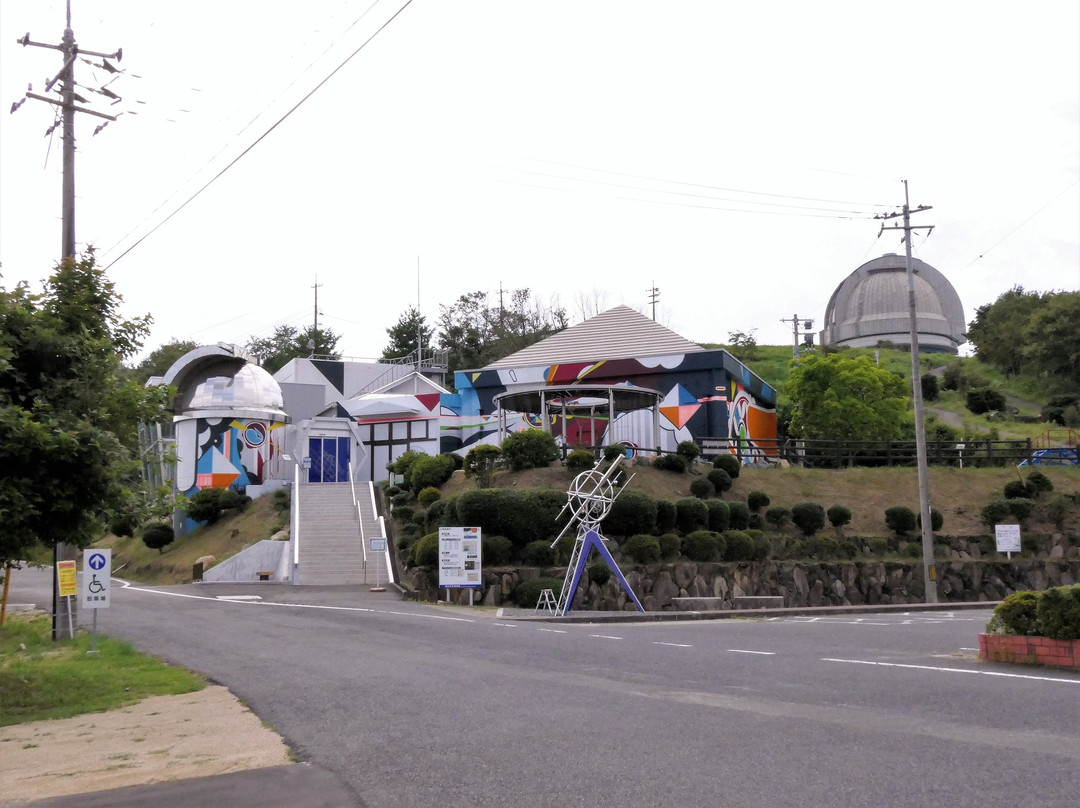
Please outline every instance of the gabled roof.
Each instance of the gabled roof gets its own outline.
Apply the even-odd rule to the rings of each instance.
[[[699,352],[705,349],[625,305],[620,305],[486,366],[485,370],[543,365],[581,361],[598,361]]]

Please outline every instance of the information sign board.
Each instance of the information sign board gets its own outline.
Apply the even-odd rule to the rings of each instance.
[[[77,577],[77,569],[75,560],[69,560],[65,561],[58,561],[56,565],[56,570],[58,582],[58,594],[62,597],[76,596],[78,594]]]
[[[369,550],[372,552],[384,552],[386,549],[386,540],[384,536],[380,538],[372,538],[369,542]]]
[[[1003,552],[1007,553],[1016,552],[1021,552],[1021,540],[1020,525],[1015,525],[1007,524],[1005,525],[995,525],[996,548],[998,552]]]
[[[81,603],[82,608],[91,609],[105,608],[110,606],[110,599],[111,549],[89,549],[84,552],[83,574]]]
[[[477,527],[439,527],[439,588],[479,588],[481,584],[481,529]]]

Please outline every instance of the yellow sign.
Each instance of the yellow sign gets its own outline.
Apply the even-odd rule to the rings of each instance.
[[[75,560],[69,561],[58,561],[56,567],[59,590],[59,596],[63,597],[70,596],[76,596],[78,593],[77,580],[77,568]]]

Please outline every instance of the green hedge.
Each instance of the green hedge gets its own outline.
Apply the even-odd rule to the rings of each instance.
[[[1008,596],[994,609],[994,618],[987,627],[987,631],[1024,636],[1042,636],[1059,640],[1080,640],[1080,583],[1075,585],[1053,588],[1042,592],[1034,591],[1019,591]]]

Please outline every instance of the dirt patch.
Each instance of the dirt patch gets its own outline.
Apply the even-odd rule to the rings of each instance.
[[[130,707],[64,719],[0,727],[0,806],[20,805],[31,801],[116,788],[214,775],[287,763],[290,755],[282,739],[222,686],[209,686],[200,691],[181,695],[150,697]]]

